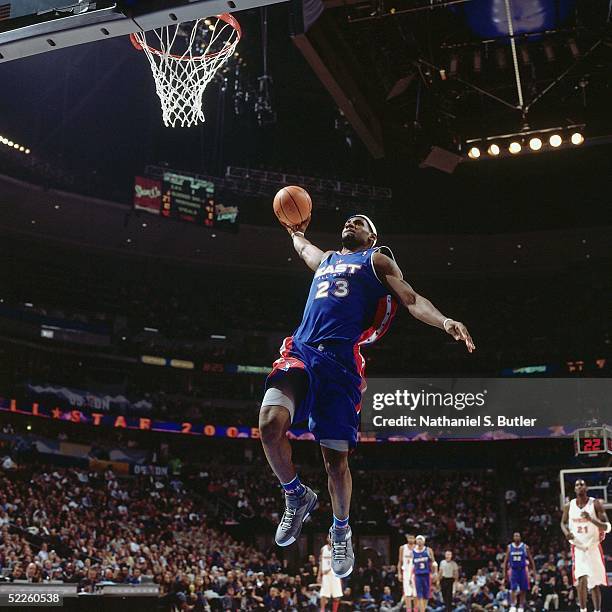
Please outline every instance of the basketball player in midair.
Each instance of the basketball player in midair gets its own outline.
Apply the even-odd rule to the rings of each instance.
[[[414,577],[413,551],[415,544],[415,536],[412,534],[406,534],[406,543],[400,546],[397,570],[397,575],[399,580],[402,584],[403,590],[403,597],[407,612],[417,612],[416,588]]]
[[[301,324],[294,333],[283,342],[281,353],[266,381],[266,389],[259,416],[260,435],[266,457],[285,491],[285,510],[274,538],[279,546],[291,545],[298,538],[304,521],[316,507],[317,495],[299,479],[292,461],[291,447],[286,434],[292,423],[308,420],[309,429],[320,444],[326,471],[333,512],[333,523],[330,529],[333,574],[342,579],[353,571],[354,559],[349,522],[352,481],[348,463],[349,452],[356,446],[365,362],[359,351],[360,346],[374,341],[385,333],[399,303],[420,321],[439,328],[465,344],[470,353],[476,348],[464,324],[443,315],[428,300],[417,293],[405,280],[389,248],[376,247],[377,233],[373,222],[364,215],[354,215],[345,222],[341,235],[342,250],[324,252],[304,237],[310,219],[296,226],[287,228],[296,251],[314,273]]]
[[[608,586],[607,577],[601,544],[602,539],[611,531],[611,525],[600,500],[587,496],[588,489],[585,481],[580,479],[575,482],[575,498],[565,505],[561,521],[561,528],[565,536],[571,545],[573,563],[572,568],[574,584],[577,588],[580,612],[587,612],[588,591],[591,590],[594,612],[601,612],[601,605],[602,599],[600,585]]]
[[[337,612],[343,592],[341,579],[337,577],[333,574],[331,566],[332,554],[330,539],[328,534],[326,543],[321,549],[320,553],[319,570],[317,581],[321,584],[320,597],[320,608],[321,612],[326,610],[328,599],[332,598],[332,612]]]
[[[502,576],[505,581],[508,576],[508,566],[510,569],[510,578],[509,576],[511,599],[511,605],[510,612],[516,612],[518,602],[518,611],[523,612],[525,606],[527,594],[530,589],[529,572],[530,570],[535,573],[536,567],[530,550],[526,543],[521,541],[521,535],[518,531],[513,534],[513,541],[508,545],[503,563]]]

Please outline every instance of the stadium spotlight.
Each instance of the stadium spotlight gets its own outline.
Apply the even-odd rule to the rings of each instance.
[[[3,135],[0,135],[0,145],[4,145],[11,149],[18,151],[27,155],[30,154],[31,151],[23,145],[8,138]]]
[[[531,129],[529,125],[525,123],[520,131],[501,134],[482,135],[465,141],[463,147],[463,154],[472,160],[487,159],[494,157],[500,157],[515,156],[534,153],[571,146],[578,146],[585,143],[584,131],[586,126],[582,124],[577,124],[536,129]]]
[[[584,142],[584,138],[582,134],[578,132],[576,132],[571,135],[571,140],[572,144],[576,145],[580,145]]]
[[[537,151],[541,149],[542,145],[542,140],[537,137],[533,137],[535,138],[531,138],[529,142],[529,146],[533,151]]]

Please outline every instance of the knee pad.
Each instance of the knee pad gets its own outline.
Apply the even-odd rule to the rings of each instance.
[[[293,421],[295,410],[294,401],[288,396],[280,390],[274,387],[271,387],[266,390],[260,407],[269,406],[283,406],[289,411],[291,423]]]

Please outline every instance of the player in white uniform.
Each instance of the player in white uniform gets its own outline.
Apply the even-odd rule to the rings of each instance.
[[[398,579],[403,584],[403,598],[408,612],[416,611],[417,607],[416,590],[414,578],[413,555],[413,549],[415,545],[415,536],[412,534],[406,534],[407,543],[399,547],[399,556],[397,570]]]
[[[594,612],[601,612],[601,596],[600,585],[607,586],[607,578],[601,543],[606,533],[610,533],[611,527],[601,501],[587,495],[587,487],[584,480],[580,479],[575,482],[576,498],[564,507],[561,523],[561,529],[568,540],[572,545],[573,573],[574,583],[577,587],[580,612],[586,612],[588,596],[588,590],[591,590]]]
[[[328,535],[326,544],[321,548],[319,565],[318,580],[321,584],[320,597],[321,612],[326,610],[328,599],[332,597],[332,611],[337,612],[341,598],[343,594],[341,579],[335,576],[332,570],[332,550],[330,544],[330,539]]]

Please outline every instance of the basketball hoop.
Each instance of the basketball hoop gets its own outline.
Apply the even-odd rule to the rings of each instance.
[[[231,15],[226,13],[217,16],[186,23],[174,24],[158,28],[149,32],[138,32],[130,35],[131,42],[136,49],[144,51],[149,61],[155,81],[157,94],[160,99],[164,124],[168,127],[188,127],[205,121],[202,105],[204,91],[220,67],[232,56],[241,37],[240,23]],[[147,40],[147,35],[155,41],[151,44]]]

